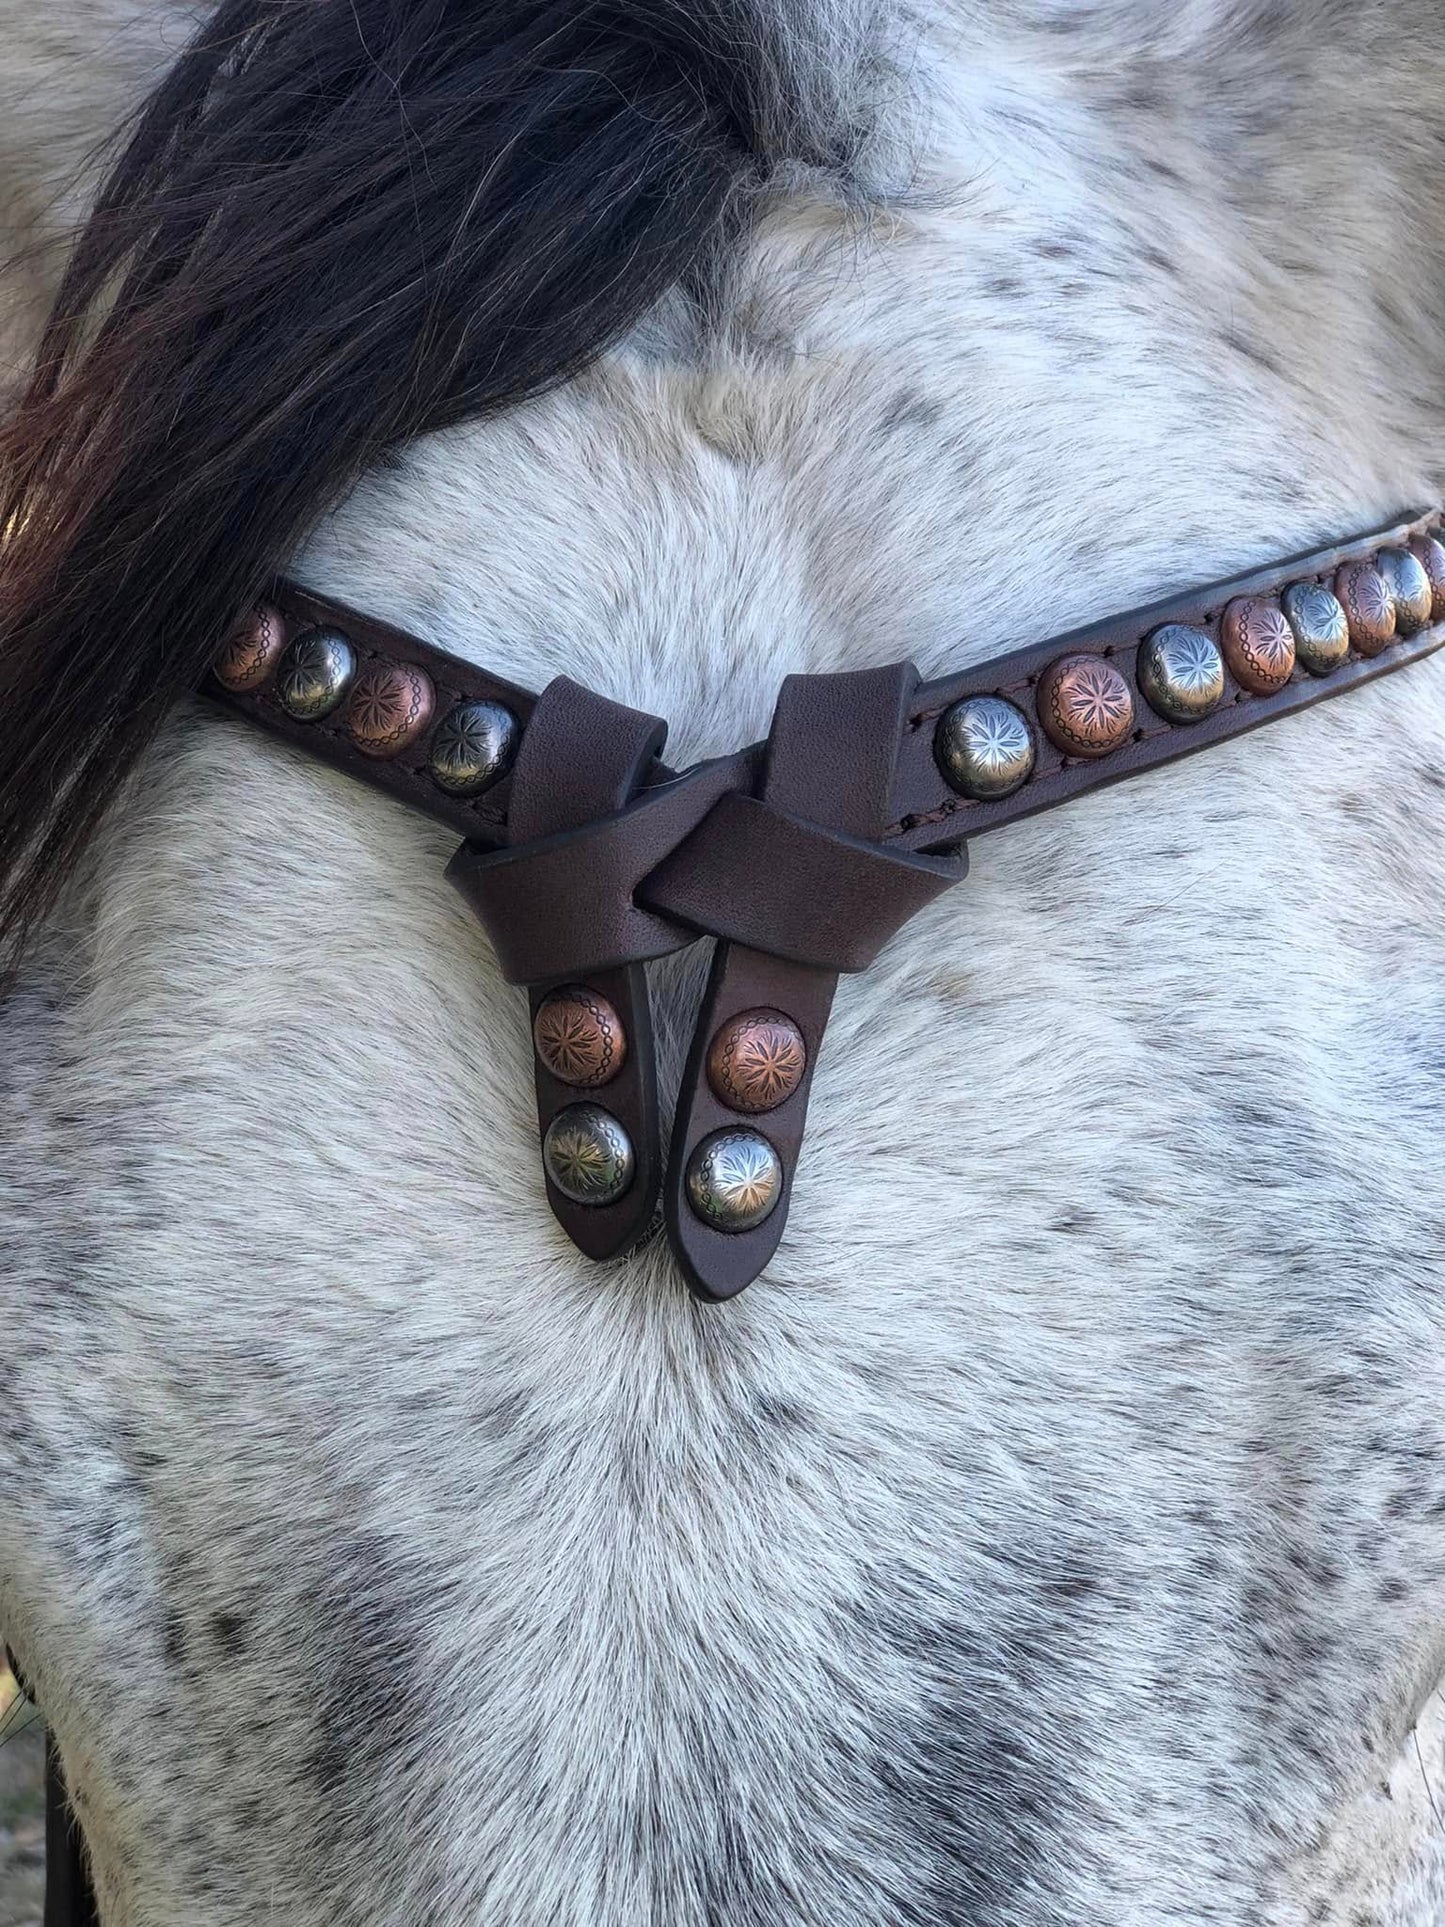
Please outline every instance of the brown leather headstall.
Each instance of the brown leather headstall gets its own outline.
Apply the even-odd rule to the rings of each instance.
[[[896,931],[966,872],[964,840],[1248,730],[1426,656],[1445,642],[1445,549],[1437,510],[1380,532],[1002,656],[926,685],[910,665],[785,680],[767,741],[675,773],[661,761],[666,724],[559,677],[537,697],[391,626],[283,581],[219,653],[206,692],[314,754],[449,823],[464,839],[447,872],[484,922],[506,976],[529,990],[543,1168],[551,1208],[578,1248],[597,1260],[628,1250],[650,1230],[662,1190],[670,1242],[694,1290],[711,1301],[736,1295],[768,1265],[784,1229],[812,1082],[839,974],[865,970]],[[715,940],[712,973],[678,1100],[670,1155],[663,1165],[645,964],[707,936]]]

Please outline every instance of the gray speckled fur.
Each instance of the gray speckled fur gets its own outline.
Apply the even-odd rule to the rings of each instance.
[[[0,1053],[1,1621],[52,1712],[94,1848],[108,1927],[1306,1927],[1428,1927],[1445,1917],[1445,1277],[1445,663],[1436,661],[1276,729],[980,843],[971,878],[840,993],[788,1236],[768,1277],[726,1310],[691,1304],[662,1250],[594,1272],[549,1219],[537,1175],[523,1012],[442,876],[446,834],[228,721],[180,714],[126,795],[4,1024]],[[359,488],[301,560],[307,580],[538,685],[559,670],[672,718],[679,758],[758,735],[782,674],[914,657],[926,673],[1375,522],[1438,491],[1445,452],[1445,41],[1425,0],[937,2],[905,19],[827,18],[817,88],[878,108],[854,217],[806,180],[735,267],[726,338],[700,355],[668,326],[516,418],[438,438]],[[17,234],[174,43],[179,7],[4,0],[2,196]],[[662,971],[666,1076],[676,1075],[698,964]]]

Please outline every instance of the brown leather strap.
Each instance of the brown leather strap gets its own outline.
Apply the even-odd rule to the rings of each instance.
[[[737,794],[735,759],[714,763],[635,795],[638,776],[662,746],[662,725],[563,681],[549,686],[534,710],[512,773],[509,849],[495,853],[464,846],[448,870],[485,921],[507,975],[531,984],[534,1023],[550,991],[577,983],[612,1002],[629,1043],[623,1071],[598,1097],[631,1135],[640,1168],[629,1196],[607,1208],[572,1201],[547,1177],[552,1208],[582,1250],[606,1256],[645,1228],[655,1163],[655,1109],[646,996],[639,964],[709,933],[725,939],[713,978],[727,1018],[768,999],[793,1013],[816,1057],[838,971],[864,969],[889,935],[963,872],[963,860],[883,848],[897,753],[918,675],[908,667],[837,676],[790,678],[781,693],[756,799]],[[728,1122],[758,1132],[703,1091],[705,1045],[722,1017],[710,1000],[679,1115],[669,1189],[674,1243],[696,1290],[710,1298],[729,1295],[758,1274],[781,1235],[806,1112],[806,1081],[769,1120],[765,1141],[781,1162],[781,1188],[766,1223],[741,1234],[719,1232],[685,1209],[688,1161],[702,1136]],[[541,1132],[580,1094],[554,1076],[536,1054]]]
[[[757,760],[733,757],[701,765],[637,793],[626,807],[604,813],[572,831],[523,841],[499,851],[466,845],[456,853],[447,871],[489,929],[504,973],[516,983],[573,976],[664,956],[694,941],[702,926],[685,928],[644,906],[643,886],[656,868],[752,770]]]
[[[483,846],[506,842],[510,781],[505,773],[486,792],[470,795],[448,794],[430,775],[425,741],[392,758],[364,755],[347,727],[347,710],[341,705],[316,722],[293,717],[281,702],[274,662],[263,680],[251,689],[228,688],[213,676],[202,691],[326,763],[421,810]],[[399,662],[418,665],[434,684],[437,721],[466,702],[495,702],[507,708],[525,730],[537,697],[507,679],[483,670],[388,623],[285,581],[277,584],[276,601],[289,640],[317,627],[341,629],[354,643],[362,669]]]
[[[1411,545],[1425,546],[1441,530],[1442,514],[1437,510],[1412,515],[1376,533],[1277,563],[1238,578],[1170,597],[1129,614],[1112,616],[1043,643],[1022,648],[921,687],[899,766],[889,838],[916,850],[950,845],[960,836],[972,838],[1193,753],[1339,695],[1431,654],[1445,642],[1445,586],[1436,586],[1429,626],[1411,636],[1398,633],[1377,653],[1367,654],[1353,642],[1344,663],[1327,675],[1314,676],[1300,666],[1277,693],[1253,694],[1227,672],[1224,700],[1212,714],[1197,722],[1173,725],[1156,714],[1138,694],[1137,666],[1140,646],[1169,622],[1198,627],[1219,643],[1225,609],[1241,598],[1275,599],[1293,585],[1311,583],[1331,588],[1342,565]],[[1034,729],[1039,761],[1029,782],[1012,795],[995,801],[974,801],[955,794],[944,779],[935,754],[935,729],[941,717],[956,703],[977,694],[1000,694],[1020,705]],[[1135,696],[1135,729],[1122,748],[1098,761],[1070,756],[1056,748],[1039,725],[1037,698],[1040,679],[1053,662],[1074,652],[1097,655],[1115,664]]]
[[[899,743],[906,730],[918,673],[907,664],[862,672],[786,679],[775,712],[757,801],[728,796],[647,884],[647,896],[721,936],[679,1099],[667,1179],[666,1208],[671,1243],[695,1291],[711,1301],[730,1297],[753,1281],[772,1257],[784,1228],[803,1135],[809,1092],[840,970],[865,968],[885,940],[924,904],[965,874],[962,858],[918,858],[884,850],[874,840],[886,830]],[[723,1029],[750,1012],[765,1012],[795,1024],[807,1055],[802,1077],[776,1104],[742,1110],[707,1072],[713,1043]],[[714,1139],[761,1158],[775,1155],[777,1196],[762,1221],[736,1230],[698,1210],[696,1170]]]
[[[920,855],[882,843],[884,811],[875,838],[866,840],[789,813],[766,802],[730,793],[723,795],[694,832],[640,884],[636,900],[684,926],[835,973],[859,972],[870,966],[885,942],[908,920],[966,872],[962,858]],[[807,739],[818,757],[847,766],[849,740],[821,734]],[[834,678],[797,678],[798,682],[827,682]]]
[[[1409,637],[1398,636],[1374,656],[1355,649],[1331,675],[1315,677],[1301,669],[1274,695],[1253,695],[1228,677],[1225,700],[1212,715],[1194,724],[1172,725],[1137,702],[1137,733],[1110,757],[1094,760],[1066,756],[1037,730],[1036,683],[1048,666],[1066,653],[1095,653],[1115,662],[1133,689],[1139,645],[1167,621],[1199,625],[1217,641],[1223,610],[1238,596],[1274,597],[1293,583],[1330,583],[1340,566],[1431,537],[1443,519],[1437,510],[1413,514],[1375,533],[1271,565],[1241,577],[1187,592],[987,661],[919,687],[897,770],[886,843],[913,850],[943,849],[1198,750],[1344,692],[1433,652],[1445,639],[1438,626],[1445,614],[1445,597],[1437,595],[1431,628]],[[501,848],[509,843],[509,778],[475,798],[448,796],[430,779],[423,743],[392,759],[367,756],[356,747],[340,710],[318,723],[297,722],[277,701],[274,676],[251,690],[235,690],[210,680],[205,693],[338,768],[456,827],[478,850]],[[338,602],[281,581],[275,595],[288,632],[293,636],[313,625],[337,626],[352,637],[363,663],[418,663],[436,683],[438,718],[463,699],[499,701],[525,726],[536,698],[516,685]],[[1035,727],[1039,761],[1029,782],[1008,797],[980,802],[956,795],[945,781],[934,754],[934,728],[953,703],[983,693],[999,693],[1019,703]],[[641,794],[678,782],[685,797],[696,783],[708,785],[710,805],[725,788],[751,795],[765,745],[757,744],[678,776],[659,764],[647,774]],[[679,811],[691,829],[707,812],[688,804]]]
[[[1445,643],[1445,550],[1437,512],[1026,648],[914,690],[908,669],[792,680],[783,693],[769,741],[677,774],[660,763],[661,724],[565,684],[538,698],[385,625],[284,583],[257,622],[264,645],[223,652],[211,693],[330,762],[459,827],[467,839],[449,872],[486,922],[507,976],[533,987],[534,1016],[550,988],[573,982],[611,1004],[636,1047],[607,1099],[636,1139],[640,1170],[627,1199],[610,1207],[553,1205],[581,1248],[603,1255],[645,1228],[656,1161],[649,1023],[639,966],[708,933],[723,938],[680,1109],[668,1206],[674,1240],[696,1288],[724,1296],[748,1280],[781,1231],[813,1066],[839,971],[865,968],[887,937],[962,871],[962,841],[1334,696],[1427,655]],[[790,1017],[807,1052],[802,1079],[767,1117],[783,1163],[784,1196],[763,1226],[719,1239],[684,1219],[688,1166],[701,1141],[733,1115],[706,1076],[708,1036],[755,1008]],[[303,721],[278,696],[280,651],[318,624],[345,632],[360,670],[352,702]],[[522,739],[510,774],[503,758],[475,795],[454,795],[438,776],[437,747],[459,708],[500,704]],[[1006,795],[969,784],[946,748],[947,732],[980,696],[1006,716],[1032,767]],[[1149,675],[1165,625],[1185,625],[1216,671],[1212,710],[1191,722],[1167,715]],[[1295,665],[1278,596],[1334,587],[1349,619],[1333,658]],[[543,1127],[577,1092],[538,1074]],[[1102,690],[1105,740],[1086,712]]]
[[[516,841],[509,855],[514,870],[526,871],[526,852],[536,846],[586,849],[590,823],[622,810],[662,751],[667,727],[661,720],[604,699],[565,677],[549,684],[533,709],[512,769],[509,831]],[[554,968],[527,972],[533,1023],[549,993],[573,983],[615,1011],[628,1044],[619,1069],[602,1087],[580,1086],[555,1075],[539,1052],[533,1052],[539,1131],[543,1144],[557,1115],[581,1101],[596,1101],[623,1125],[633,1150],[634,1168],[630,1186],[616,1202],[582,1204],[560,1191],[544,1161],[548,1202],[568,1235],[590,1257],[603,1260],[635,1244],[647,1231],[655,1214],[660,1178],[660,1148],[651,1017],[645,973],[638,962],[587,968],[569,959],[553,960]],[[533,895],[525,900],[523,922],[545,925],[545,903]],[[511,929],[504,916],[486,918],[499,946]],[[465,845],[459,855],[463,877],[470,876],[470,853]]]

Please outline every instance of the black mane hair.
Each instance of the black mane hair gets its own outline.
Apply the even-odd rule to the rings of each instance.
[[[0,936],[16,948],[54,893],[125,771],[179,694],[196,685],[224,635],[314,524],[369,464],[414,435],[510,406],[576,372],[723,245],[779,158],[813,160],[782,48],[744,0],[226,0],[143,109],[81,235],[43,337],[31,386],[0,436]]]

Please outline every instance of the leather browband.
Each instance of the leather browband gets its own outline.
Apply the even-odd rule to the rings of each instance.
[[[709,1300],[730,1297],[757,1276],[777,1248],[800,1150],[808,1091],[839,972],[863,970],[907,919],[965,873],[964,840],[1246,731],[1422,658],[1445,643],[1445,546],[1436,510],[1373,534],[998,657],[926,685],[911,667],[786,679],[767,741],[675,773],[660,760],[666,725],[559,678],[538,697],[395,628],[285,581],[225,645],[205,692],[313,754],[446,822],[465,838],[448,872],[486,924],[505,974],[531,992],[538,1104],[550,1204],[576,1244],[598,1259],[630,1248],[650,1229],[663,1183],[669,1237],[694,1289]],[[670,1158],[661,1160],[645,963],[707,935],[717,939],[712,975],[679,1100]]]

